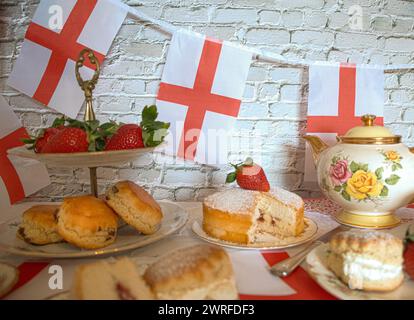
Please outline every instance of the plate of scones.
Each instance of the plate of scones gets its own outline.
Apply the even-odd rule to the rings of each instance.
[[[104,197],[98,198],[88,195],[69,197],[65,198],[62,203],[41,204],[30,207],[20,215],[0,225],[0,232],[2,236],[0,240],[0,246],[4,251],[21,256],[53,258],[75,258],[86,257],[116,253],[141,247],[159,240],[175,232],[185,225],[188,218],[187,212],[179,205],[166,201],[155,201],[152,196],[139,186],[130,181],[121,181],[108,188]]]
[[[405,271],[405,259],[403,238],[408,226],[403,224],[390,232],[355,229],[338,233],[333,236],[329,242],[318,247],[311,251],[307,257],[308,270],[313,278],[327,291],[338,298],[348,300],[410,300],[414,299],[414,282]]]
[[[304,215],[304,203],[301,197],[289,191],[276,187],[267,192],[235,188],[223,190],[206,197],[203,202],[203,217],[202,222],[195,221],[191,229],[197,236],[206,241],[214,244],[238,249],[263,250],[277,250],[300,245],[314,238],[318,229],[317,224],[312,220]]]

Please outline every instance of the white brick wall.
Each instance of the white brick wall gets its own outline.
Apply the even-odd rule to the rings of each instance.
[[[382,1],[362,0],[143,0],[124,0],[129,4],[154,17],[219,38],[268,49],[287,57],[320,60],[349,61],[359,63],[414,63],[414,1],[394,0]],[[271,184],[283,186],[305,196],[319,196],[318,190],[303,187],[304,143],[299,136],[306,131],[307,73],[306,69],[255,62],[250,72],[239,119],[236,125],[233,140],[237,142],[229,157],[235,162],[250,154],[260,158]],[[95,105],[98,117],[103,120],[112,119],[119,121],[139,121],[142,106],[154,102],[170,38],[149,24],[126,20],[103,67],[101,78],[95,92]],[[116,179],[132,179],[144,186],[158,198],[185,200],[201,199],[223,184],[228,167],[215,167],[195,165],[191,163],[176,163],[169,157],[148,155],[121,168],[102,168],[98,170],[100,191]],[[25,31],[38,2],[34,0],[2,0],[0,7],[0,92],[9,102],[30,131],[49,125],[57,114],[6,86],[6,81],[14,61],[19,53]],[[402,135],[407,144],[414,145],[414,72],[402,74],[390,74],[386,75],[385,122],[395,133]],[[49,168],[53,183],[31,198],[36,199],[58,198],[89,191],[87,170]],[[348,9],[357,3],[363,9],[363,30],[350,29]]]

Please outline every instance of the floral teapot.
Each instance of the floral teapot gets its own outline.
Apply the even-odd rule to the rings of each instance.
[[[382,126],[374,125],[375,116],[365,114],[362,118],[363,125],[352,128],[343,136],[337,137],[338,143],[331,148],[318,137],[309,135],[304,136],[311,147],[317,171],[318,182],[321,189],[328,198],[342,206],[343,210],[335,216],[340,223],[353,226],[367,228],[386,228],[396,225],[401,221],[394,214],[395,210],[414,201],[414,148],[410,149],[401,143],[401,136],[393,135],[390,130]]]

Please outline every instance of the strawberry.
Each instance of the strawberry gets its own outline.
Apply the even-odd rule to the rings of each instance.
[[[44,147],[50,139],[52,137],[60,131],[62,129],[55,128],[51,127],[53,128],[49,128],[45,129],[43,133],[39,136],[38,137],[35,142],[34,147],[35,152],[40,153],[41,153]]]
[[[414,280],[414,233],[410,233],[410,226],[407,230],[406,235],[404,241],[405,246],[404,257],[404,268],[407,274]]]
[[[29,149],[33,149],[37,153],[41,153],[44,147],[51,138],[60,131],[60,130],[65,127],[63,125],[65,121],[64,117],[60,118],[56,118],[51,127],[44,129],[43,129],[39,131],[37,136],[29,139],[23,139],[23,142],[28,145],[29,145]]]
[[[244,189],[261,191],[268,192],[270,189],[270,185],[264,172],[263,168],[258,165],[254,163],[252,158],[248,158],[243,162],[235,165],[231,164],[235,169],[235,171],[228,174],[226,179],[226,183],[231,183],[236,181],[240,187]]]
[[[42,149],[42,153],[63,153],[84,152],[88,151],[89,145],[88,136],[85,130],[80,128],[72,127],[66,127],[62,129],[52,137],[49,140],[46,144]]]
[[[142,136],[142,131],[141,127],[135,124],[125,124],[121,126],[113,136],[109,138],[105,148],[105,150],[121,150],[128,149],[143,148],[144,144]]]

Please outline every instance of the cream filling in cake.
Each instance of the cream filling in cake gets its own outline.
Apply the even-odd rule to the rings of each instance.
[[[274,242],[274,241],[285,237],[292,236],[292,231],[295,227],[296,221],[296,217],[291,212],[292,208],[278,204],[277,208],[275,203],[270,201],[263,197],[259,202],[255,209],[254,213],[252,216],[252,225],[247,234],[248,235],[249,243],[256,243],[260,242],[263,243]]]
[[[398,265],[386,264],[374,259],[370,258],[366,258],[359,255],[348,253],[343,256],[343,271],[345,275],[349,277],[349,287],[352,289],[362,289],[364,281],[376,281],[387,280],[396,278],[400,276],[402,272],[402,266]]]

